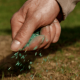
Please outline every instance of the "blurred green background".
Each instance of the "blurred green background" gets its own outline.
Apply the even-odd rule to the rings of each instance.
[[[15,12],[23,5],[26,0],[0,0],[0,35],[11,35],[11,34],[10,19]],[[72,13],[70,13],[70,14],[67,18],[66,20],[61,23],[62,31],[62,33],[66,34],[67,31],[69,33],[74,32],[78,32],[80,30],[79,25],[80,27],[80,3],[78,3],[76,7]]]
[[[19,10],[19,8],[23,5],[26,0],[0,0],[0,35],[11,35],[11,29],[10,24],[10,20],[12,16],[15,12]]]

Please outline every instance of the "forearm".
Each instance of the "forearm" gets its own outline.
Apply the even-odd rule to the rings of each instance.
[[[80,0],[57,0],[57,1],[60,5],[62,10],[64,19],[67,17],[70,12],[72,12],[76,5]]]

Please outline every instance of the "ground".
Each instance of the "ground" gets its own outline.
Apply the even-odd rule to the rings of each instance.
[[[54,44],[50,44],[52,45],[47,49],[45,50],[41,50],[41,52],[43,56],[41,58],[38,54],[35,58],[35,51],[31,52],[26,52],[25,54],[28,54],[28,56],[26,60],[29,59],[35,64],[33,64],[31,65],[31,69],[29,70],[27,69],[22,72],[19,72],[18,69],[15,68],[14,64],[16,61],[15,59],[11,59],[11,56],[15,53],[10,50],[11,38],[11,33],[10,20],[13,14],[20,9],[20,8],[24,3],[27,0],[0,0],[0,80],[32,80],[80,80],[80,3],[78,3],[76,7],[72,13],[68,16],[66,20],[61,23],[61,36],[58,42],[59,43]],[[8,71],[8,69],[6,68],[11,67],[9,66],[13,67],[13,69],[12,71]],[[20,52],[23,54],[25,53],[24,52]],[[28,64],[27,61],[26,64]],[[40,52],[39,50],[38,53]]]
[[[80,41],[76,41],[78,42],[74,44],[75,45],[69,44],[69,46],[63,46],[59,44],[55,44],[55,46],[52,44],[48,49],[44,50],[41,51],[41,52],[43,56],[41,58],[38,54],[35,58],[34,53],[35,52],[28,52],[28,57],[34,64],[31,65],[32,68],[30,70],[26,70],[21,73],[18,73],[17,70],[15,71],[8,72],[7,67],[12,66],[12,63],[16,60],[11,60],[11,58],[10,58],[14,53],[10,50],[10,46],[11,42],[12,41],[11,36],[0,36],[0,80],[80,80],[80,55],[79,57],[80,53]],[[3,69],[3,65],[4,67],[6,69]],[[23,55],[23,52],[22,53]]]

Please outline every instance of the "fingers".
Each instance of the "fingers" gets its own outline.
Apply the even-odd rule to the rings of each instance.
[[[48,45],[45,46],[44,49],[48,48],[52,42],[52,40],[53,40],[55,36],[56,30],[54,23],[53,23],[49,26],[50,30],[50,40],[48,44]]]
[[[26,20],[23,25],[18,32],[13,41],[11,46],[11,50],[14,51],[19,51],[17,50],[22,49],[29,40],[31,36],[35,30],[35,29],[37,25],[36,20],[33,19],[35,18],[31,18],[30,20],[30,18]]]
[[[56,29],[56,33],[54,38],[52,42],[52,43],[56,43],[59,39],[61,32],[61,27],[59,22],[56,18],[54,21],[54,24]]]
[[[55,27],[55,26],[52,22],[52,24],[42,28],[41,32],[40,33],[40,34],[45,36],[45,39],[43,43],[39,48],[45,47],[44,48],[44,49],[48,48],[50,45],[55,35],[55,30],[56,32]]]
[[[24,22],[25,19],[22,17],[22,14],[21,16],[19,12],[16,12],[11,19],[10,23],[11,23],[12,34],[12,38],[13,40],[19,30],[22,26]]]
[[[44,42],[45,37],[42,35],[40,35],[38,36],[33,39],[32,40],[29,45],[30,46],[28,46],[23,50],[28,51],[35,50],[39,49],[40,45]]]
[[[36,26],[38,26],[36,18],[30,18],[32,19],[29,18],[24,22],[25,19],[18,13],[16,13],[14,17],[13,15],[13,19],[12,17],[11,21],[12,35],[12,39],[14,39],[12,43],[11,48],[13,51],[18,51],[18,50],[23,48],[24,46],[29,40],[31,36],[36,29]],[[54,22],[54,24],[52,23],[49,27],[48,25],[45,29],[45,27],[41,30],[41,34],[45,36],[46,37],[44,43],[40,46],[38,47],[41,47],[48,48],[51,42],[55,43],[56,42],[58,41],[60,34],[61,30],[59,22],[56,20],[58,22]],[[40,38],[40,41],[36,43],[34,46],[37,45],[35,46],[40,45],[37,43],[40,43],[41,40]],[[31,50],[33,49],[33,46],[30,46]],[[55,32],[56,30],[56,34],[55,36]],[[29,35],[26,35],[27,34]]]
[[[50,30],[49,26],[45,26],[47,27],[43,27],[40,32],[40,35],[44,35],[45,37],[45,39],[43,43],[39,48],[41,48],[49,44],[50,42],[50,36],[51,38],[50,34]]]
[[[38,28],[42,26],[50,24],[54,18],[58,15],[59,11],[60,10],[58,5],[56,1],[54,1],[54,6],[53,3],[51,5],[51,1],[47,0],[47,6],[44,0],[43,2],[39,1],[38,0],[38,4],[36,6],[35,3],[37,0],[31,0],[27,2],[26,2],[19,11],[21,13],[15,17],[15,20],[14,17],[11,23],[12,29],[12,34],[13,42],[12,40],[11,50],[14,51],[19,51],[17,50],[22,49],[29,40],[34,31]],[[49,46],[51,42],[52,37],[51,39],[50,36],[51,38],[50,33],[48,30],[49,29],[50,31],[50,28],[49,28],[44,31],[43,29],[42,34],[44,34],[46,37],[46,42],[43,43],[48,46]],[[46,36],[45,31],[48,32]],[[22,17],[18,16],[21,15],[22,15]],[[53,11],[50,10],[54,9],[53,10]],[[56,10],[55,8],[56,6]]]
[[[22,24],[21,25],[18,21],[19,16],[18,18],[17,13],[15,13],[12,18],[10,22],[11,23],[12,35],[12,39],[14,39],[14,38]]]
[[[56,43],[59,39],[61,31],[61,29],[59,21],[56,19],[52,24],[47,26],[43,28],[42,29],[40,34],[45,36],[45,39],[43,43],[39,48],[45,47],[43,48],[45,49],[49,47],[51,43]]]

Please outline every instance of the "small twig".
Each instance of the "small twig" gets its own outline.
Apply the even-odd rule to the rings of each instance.
[[[36,71],[32,78],[30,76],[29,79],[32,80],[33,80],[37,72]]]
[[[37,72],[36,71],[33,77],[33,80],[35,76]]]

